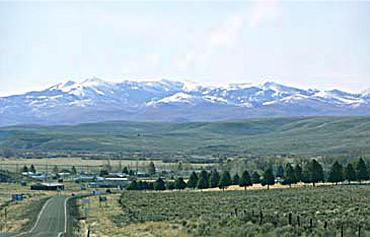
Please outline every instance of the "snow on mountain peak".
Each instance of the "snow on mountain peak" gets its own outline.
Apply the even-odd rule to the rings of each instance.
[[[68,87],[72,86],[76,84],[76,82],[70,80],[66,81],[66,82],[62,84],[62,87]]]
[[[136,119],[141,116],[148,119],[152,114],[142,115],[148,111],[155,111],[159,113],[168,113],[172,106],[179,107],[184,114],[175,114],[179,111],[173,111],[175,117],[187,116],[189,120],[196,119],[201,110],[207,109],[207,119],[221,119],[226,118],[235,111],[237,115],[243,118],[253,116],[273,116],[277,114],[286,116],[309,115],[332,115],[369,114],[370,98],[370,89],[358,94],[353,94],[338,90],[322,91],[314,89],[307,90],[283,85],[269,81],[262,84],[242,83],[231,83],[226,86],[210,86],[185,80],[172,80],[164,79],[149,81],[134,81],[126,80],[119,82],[109,82],[96,78],[89,78],[81,82],[67,81],[41,91],[34,91],[21,95],[0,98],[0,113],[10,117],[15,121],[23,115],[38,118],[43,115],[46,120],[62,119],[66,111],[79,115],[87,112],[96,113],[96,118],[104,118],[106,110],[106,119]],[[219,111],[229,111],[224,114]],[[144,110],[149,107],[154,109]]]
[[[183,91],[188,92],[194,91],[198,90],[201,86],[201,85],[195,82],[190,81],[186,80],[179,80],[179,82],[181,82],[183,84],[182,89]]]
[[[278,92],[292,92],[297,90],[296,88],[285,86],[274,82],[268,81],[261,85],[261,88],[264,90],[272,90]]]
[[[80,85],[87,87],[96,86],[98,86],[110,84],[110,83],[98,78],[89,78],[80,83]]]
[[[247,82],[248,83],[231,83],[226,87],[224,87],[225,89],[230,90],[237,90],[250,88],[254,87],[258,87],[259,85]]]
[[[192,98],[195,98],[192,95],[181,92],[180,92],[171,96],[163,98],[163,99],[157,101],[157,103],[175,103],[184,102],[189,103]]]
[[[363,103],[363,100],[357,96],[357,95],[344,92],[337,90],[332,90],[328,91],[320,91],[314,94],[313,97],[324,99],[333,103],[340,104],[356,104]]]
[[[76,82],[69,80],[63,83],[60,83],[56,85],[49,88],[48,90],[60,90],[64,92],[68,91],[71,88],[77,84]]]
[[[361,91],[361,93],[360,93],[362,97],[370,97],[370,87],[368,88],[367,88]]]

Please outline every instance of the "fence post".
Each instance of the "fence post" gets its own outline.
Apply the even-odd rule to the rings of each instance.
[[[261,225],[263,221],[263,213],[261,209],[260,212],[260,220],[259,224]]]
[[[358,237],[361,237],[361,225],[359,225],[358,232]]]
[[[298,214],[297,219],[297,224],[299,228],[300,226],[300,218]]]

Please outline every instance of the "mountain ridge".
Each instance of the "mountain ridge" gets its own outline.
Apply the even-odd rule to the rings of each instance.
[[[77,152],[81,151],[98,152],[102,151],[131,153],[133,152],[158,153],[162,159],[164,154],[177,154],[182,153],[200,155],[220,154],[259,155],[311,155],[340,156],[347,157],[370,153],[370,116],[345,116],[343,117],[308,117],[300,118],[296,117],[278,118],[254,118],[241,120],[208,122],[188,122],[182,123],[115,121],[69,125],[58,125],[48,126],[42,125],[12,126],[0,128],[0,148],[10,148],[20,151],[32,151],[61,152],[72,151]]]
[[[232,83],[226,86],[208,86],[184,80],[173,80],[163,79],[155,81],[136,81],[108,82],[98,78],[88,78],[81,82],[68,81],[60,83],[40,91],[32,91],[24,94],[0,97],[0,126],[23,124],[70,124],[118,120],[141,121],[179,122],[192,121],[215,121],[256,117],[284,117],[307,116],[331,116],[370,115],[370,102],[369,89],[361,93],[350,93],[336,89],[331,90],[304,89],[283,85],[269,80],[263,84],[241,83]]]

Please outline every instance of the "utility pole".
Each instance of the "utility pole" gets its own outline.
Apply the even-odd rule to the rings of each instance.
[[[48,181],[48,164],[46,163],[45,167],[46,173],[45,174],[45,178],[46,180],[44,181]]]

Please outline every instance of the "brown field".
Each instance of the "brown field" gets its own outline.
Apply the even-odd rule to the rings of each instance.
[[[103,204],[99,207],[98,197],[89,197],[90,203],[85,205],[81,199],[78,203],[81,215],[84,215],[83,211],[86,206],[91,210],[86,219],[79,222],[81,229],[77,235],[82,237],[87,235],[88,228],[90,228],[91,236],[103,236],[101,237],[116,236],[177,236],[184,237],[189,235],[181,226],[167,222],[148,222],[131,224],[120,228],[113,220],[123,211],[122,208],[118,202],[120,198],[121,194],[107,195],[108,201],[107,205]],[[197,189],[193,190],[178,191],[176,190],[172,191],[168,190],[160,192],[194,192],[223,191],[218,188],[211,188],[200,190]],[[248,187],[248,190],[254,190],[267,189],[267,186],[263,186],[259,184],[255,184],[251,187]],[[277,189],[288,188],[290,187],[286,185],[277,184],[270,186],[270,189]],[[224,191],[240,190],[244,190],[244,188],[234,185],[229,187]],[[299,183],[299,184],[292,185],[292,188],[297,188],[307,186],[313,186],[310,184]],[[333,185],[330,183],[319,183],[318,186],[325,185]],[[157,191],[148,191],[152,193]]]
[[[176,236],[183,237],[188,236],[187,232],[177,225],[163,222],[149,222],[134,224],[122,227],[118,227],[113,221],[116,216],[122,213],[122,208],[118,202],[120,198],[121,194],[115,194],[107,196],[108,200],[107,205],[103,204],[99,207],[98,197],[89,197],[90,203],[85,205],[82,200],[78,201],[80,212],[82,216],[84,208],[88,207],[90,211],[87,216],[87,219],[79,222],[81,229],[76,235],[82,237],[87,236],[88,227],[90,230],[90,237],[96,237],[133,236],[162,236],[167,237]]]

